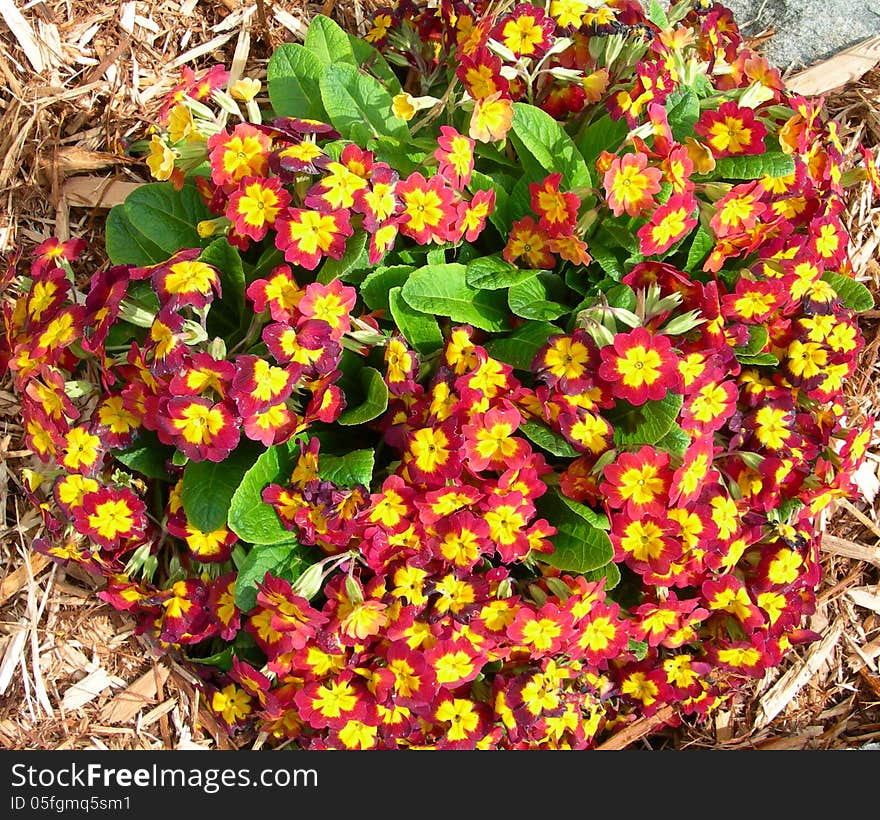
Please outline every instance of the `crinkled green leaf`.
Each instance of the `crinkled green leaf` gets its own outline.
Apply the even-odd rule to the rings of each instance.
[[[533,361],[539,350],[543,347],[550,336],[562,332],[558,326],[546,322],[532,321],[524,324],[507,336],[495,337],[486,343],[487,352],[494,358],[506,363],[521,371],[529,371]]]
[[[178,192],[170,182],[149,183],[134,189],[122,204],[111,209],[105,231],[107,252],[113,264],[150,265],[165,261],[180,249],[204,247],[208,241],[199,236],[195,225],[213,216],[190,180]]]
[[[679,142],[683,142],[686,137],[693,136],[693,128],[699,119],[700,113],[699,99],[696,93],[688,88],[683,88],[677,100],[673,101],[667,98],[667,119],[674,139]]]
[[[478,257],[467,264],[466,281],[472,287],[484,290],[496,290],[516,285],[536,275],[538,271],[518,268],[505,260],[499,255]]]
[[[551,490],[536,501],[537,512],[557,529],[557,533],[549,538],[555,550],[548,554],[536,554],[537,559],[560,569],[580,573],[587,572],[604,566],[610,562],[614,553],[613,546],[607,533],[595,526],[565,503],[565,499],[555,490]]]
[[[372,311],[382,310],[387,313],[390,309],[390,290],[401,287],[406,281],[409,275],[415,268],[409,265],[394,265],[392,266],[381,266],[374,269],[362,282],[359,289],[365,304]]]
[[[183,506],[188,522],[201,531],[210,533],[226,525],[231,500],[244,476],[265,449],[261,444],[245,440],[221,462],[203,461],[190,461],[184,470],[181,496]]]
[[[364,367],[358,372],[361,391],[360,404],[352,403],[355,397],[346,393],[347,408],[342,411],[337,421],[340,425],[350,426],[363,424],[378,417],[387,409],[389,397],[388,389],[381,373],[372,367]]]
[[[447,316],[457,322],[467,323],[486,331],[500,331],[506,326],[509,314],[503,292],[477,290],[467,284],[466,277],[467,267],[457,262],[437,265],[429,265],[413,271],[401,290],[401,295],[408,305],[416,310],[430,315]]]
[[[333,20],[322,14],[317,14],[311,20],[303,43],[306,49],[320,59],[323,64],[327,66],[339,63],[345,63],[357,67],[354,51],[349,37],[343,29]]]
[[[337,63],[325,68],[319,82],[321,100],[332,124],[343,136],[364,144],[364,137],[392,136],[403,140],[408,138],[409,130],[405,122],[392,115],[392,98],[388,91],[374,78],[345,63]]]
[[[136,440],[127,448],[120,450],[113,450],[113,457],[129,469],[148,477],[171,482],[172,478],[166,465],[176,451],[173,446],[162,444],[154,432],[141,430]]]
[[[721,158],[716,161],[716,168],[706,177],[714,179],[725,179],[744,180],[757,179],[767,176],[773,178],[784,177],[794,173],[795,166],[793,157],[780,152],[766,152],[761,154]]]
[[[371,449],[361,449],[340,456],[325,454],[320,455],[318,471],[321,479],[345,487],[352,487],[358,483],[369,488],[375,461],[375,451]]]
[[[229,342],[235,341],[244,320],[245,312],[245,276],[241,258],[237,250],[231,246],[224,236],[213,241],[200,255],[200,260],[218,269],[221,287],[222,298],[213,302],[208,313],[207,328],[209,335],[225,338]]]
[[[442,348],[444,343],[442,333],[435,317],[412,308],[401,295],[401,287],[394,287],[388,293],[390,311],[395,324],[411,347],[420,353],[426,355]]]
[[[356,65],[372,74],[380,80],[392,96],[401,92],[401,84],[396,75],[380,52],[369,43],[361,37],[349,34],[350,43],[355,56]]]
[[[659,450],[665,451],[679,458],[683,457],[691,442],[690,436],[677,424],[673,424],[668,432],[653,445]]]
[[[844,275],[828,271],[823,274],[822,279],[831,285],[840,298],[845,307],[857,312],[861,312],[872,309],[874,305],[874,297],[864,284]]]
[[[320,58],[298,43],[287,43],[279,46],[273,52],[268,64],[267,75],[268,92],[273,111],[280,116],[322,120],[327,117],[320,95],[317,91],[318,85],[327,68]]]
[[[583,573],[584,577],[588,580],[593,582],[605,579],[604,589],[609,590],[613,589],[620,583],[621,575],[619,568],[615,563],[609,562],[608,564],[593,570]]]
[[[562,190],[591,187],[591,174],[583,157],[572,139],[555,119],[545,111],[527,103],[518,102],[513,104],[514,114],[512,124],[512,133],[528,152],[548,174],[562,173]]]
[[[624,402],[618,402],[613,411],[608,413],[608,418],[614,429],[614,444],[619,447],[639,445],[654,445],[669,432],[676,420],[683,403],[682,395],[669,392],[662,400],[650,401],[638,406],[628,405]]]
[[[236,578],[234,596],[236,604],[241,611],[247,612],[254,608],[258,594],[257,583],[263,583],[267,574],[293,582],[314,562],[312,551],[302,547],[295,541],[279,544],[258,544],[248,552],[238,567]]]
[[[566,289],[562,280],[558,275],[542,272],[510,288],[508,292],[508,301],[511,311],[516,315],[527,319],[549,321],[559,318],[570,310],[569,306],[555,299],[565,299]]]
[[[316,279],[321,284],[328,284],[335,279],[343,281],[352,281],[352,276],[355,272],[368,267],[368,255],[366,250],[367,236],[364,231],[358,231],[347,240],[345,251],[340,259],[327,258],[322,264]]]
[[[590,168],[594,168],[596,160],[604,150],[616,150],[623,142],[629,127],[624,117],[614,120],[606,114],[595,121],[586,126],[576,139],[577,146],[583,158]]]
[[[519,430],[531,441],[553,455],[566,458],[573,458],[581,455],[580,451],[573,447],[564,436],[540,422],[531,419],[520,424]]]
[[[254,463],[245,474],[232,496],[229,507],[228,526],[243,541],[254,544],[273,544],[292,541],[293,535],[281,522],[274,508],[262,500],[262,492],[271,483],[287,484],[293,468],[292,449],[291,445],[270,446]]]

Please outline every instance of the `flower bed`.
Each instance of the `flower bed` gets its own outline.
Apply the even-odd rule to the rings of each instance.
[[[842,147],[819,102],[787,94],[778,72],[742,44],[730,12],[719,5],[568,1],[490,12],[485,4],[380,9],[364,39],[349,35],[327,17],[314,18],[304,44],[283,44],[269,60],[267,83],[231,78],[222,66],[186,76],[160,112],[161,127],[139,146],[155,179],[111,211],[106,226],[108,267],[79,270],[80,240],[40,245],[24,273],[15,259],[6,274],[22,295],[5,306],[4,356],[21,399],[28,444],[40,461],[23,481],[49,532],[34,548],[107,577],[102,598],[133,614],[158,650],[178,653],[202,678],[210,705],[231,732],[260,729],[274,741],[306,748],[593,748],[628,723],[674,706],[666,721],[699,720],[814,634],[804,627],[815,606],[821,514],[835,498],[846,497],[871,435],[872,420],[847,418],[843,390],[863,343],[856,316],[873,302],[850,268],[844,223],[845,187],[878,177],[868,151],[860,168],[844,168]]]

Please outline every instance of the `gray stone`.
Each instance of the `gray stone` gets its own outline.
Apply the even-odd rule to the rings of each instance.
[[[775,34],[760,46],[760,51],[779,69],[796,71],[829,57],[841,50],[869,37],[880,34],[880,0],[863,1],[855,0],[726,0],[723,4],[730,8],[744,36],[755,36],[769,29],[775,29]]]

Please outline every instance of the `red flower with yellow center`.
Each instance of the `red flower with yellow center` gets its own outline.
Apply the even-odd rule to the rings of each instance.
[[[305,319],[324,322],[329,326],[331,339],[339,340],[350,327],[350,314],[354,307],[357,296],[355,289],[341,284],[340,279],[335,279],[328,285],[323,285],[317,282],[310,283],[306,286],[305,293],[298,306],[299,311]]]
[[[230,196],[226,211],[226,215],[238,233],[258,241],[264,238],[280,213],[286,209],[290,202],[290,194],[282,188],[280,179],[274,178],[245,177],[241,181],[237,190]]]
[[[455,225],[456,236],[462,235],[467,242],[474,242],[482,232],[485,227],[487,219],[494,212],[496,199],[494,188],[483,191],[476,191],[470,201],[463,201],[457,205],[457,219]]]
[[[478,472],[489,469],[499,470],[516,469],[522,466],[530,451],[528,444],[522,439],[513,436],[521,421],[521,414],[508,402],[504,402],[504,409],[494,408],[485,413],[473,416],[470,423],[462,427],[465,457],[471,470]]]
[[[453,127],[444,125],[440,127],[441,134],[437,141],[438,146],[433,155],[439,164],[438,173],[458,190],[462,190],[470,180],[474,165],[474,140],[461,134]]]
[[[642,216],[656,204],[655,196],[660,190],[661,170],[648,166],[648,157],[642,153],[630,153],[620,157],[615,157],[610,167],[603,176],[603,183],[608,203],[616,217],[625,213],[633,217]]]
[[[507,637],[522,647],[527,649],[533,657],[544,657],[558,651],[572,634],[572,617],[569,612],[548,602],[537,611],[522,607],[506,631]]]
[[[354,673],[346,671],[332,679],[308,683],[294,695],[294,699],[301,716],[313,729],[331,726],[341,727],[353,719],[361,719],[367,717],[367,705],[370,699],[367,690],[358,680],[354,679]]]
[[[398,183],[396,191],[402,202],[402,210],[399,220],[400,233],[410,237],[420,244],[427,244],[433,241],[439,243],[446,241],[456,220],[455,192],[440,175],[436,175],[427,180],[418,172],[414,172],[405,180]]]
[[[84,495],[82,502],[74,510],[74,522],[77,530],[102,546],[111,547],[118,545],[121,541],[138,538],[143,535],[147,524],[145,504],[128,488],[105,488]]]
[[[682,544],[672,535],[672,527],[666,519],[659,516],[642,516],[632,521],[629,512],[625,515],[613,515],[610,536],[615,549],[615,561],[622,561],[634,571],[643,574],[650,572],[663,574],[669,570],[671,564],[682,556]]]
[[[249,123],[239,123],[230,135],[224,130],[210,137],[206,143],[210,154],[211,178],[214,183],[221,186],[237,185],[245,176],[264,177],[268,170],[268,158],[271,146],[270,137]]]
[[[756,120],[754,111],[750,108],[741,108],[734,100],[723,103],[717,110],[704,110],[694,128],[695,133],[704,138],[712,150],[715,157],[724,157],[763,153],[765,149],[763,140],[767,132],[765,126]]]
[[[512,101],[499,91],[477,99],[470,120],[468,133],[471,138],[484,143],[489,143],[504,140],[511,128],[514,115]]]
[[[621,453],[613,463],[607,465],[604,470],[604,479],[599,489],[606,495],[607,503],[613,508],[625,510],[628,515],[634,518],[647,514],[661,515],[668,505],[668,497],[672,476],[669,464],[669,453],[645,445],[636,453]]]
[[[715,580],[708,580],[703,583],[701,591],[706,603],[707,608],[712,612],[720,612],[729,614],[734,616],[746,630],[750,632],[762,626],[765,621],[764,616],[751,598],[748,591],[742,582],[732,574],[726,574]]]
[[[305,139],[274,152],[270,157],[269,162],[271,169],[283,176],[301,173],[318,174],[320,168],[325,168],[329,161],[328,155],[311,140]]]
[[[97,468],[105,453],[105,448],[101,438],[83,426],[75,426],[65,434],[61,451],[60,464],[68,470],[85,474],[90,473]]]
[[[508,239],[502,254],[503,258],[512,264],[522,257],[529,268],[539,269],[550,269],[554,267],[557,261],[549,249],[550,236],[544,229],[539,226],[531,216],[526,216],[513,223]]]
[[[720,382],[711,381],[704,384],[687,398],[681,410],[681,426],[687,432],[697,431],[702,432],[710,432],[720,429],[736,410],[738,395],[737,385],[731,379]]]
[[[425,658],[433,672],[437,685],[442,688],[454,689],[475,679],[488,659],[475,648],[473,644],[465,638],[440,640],[425,654]]]
[[[159,266],[153,271],[152,282],[163,304],[177,309],[185,304],[198,309],[203,308],[212,301],[215,295],[222,296],[219,274],[216,268],[193,258],[185,258],[193,254],[186,251],[179,255],[184,257],[177,261],[173,258],[169,262]]]
[[[60,476],[56,481],[53,488],[53,496],[60,506],[69,513],[81,505],[83,500],[86,495],[95,493],[101,488],[97,481],[77,473]]]
[[[290,321],[298,304],[304,292],[297,283],[290,268],[286,265],[280,265],[272,269],[267,279],[256,279],[247,287],[246,295],[253,303],[255,313],[261,313],[268,308],[272,317],[275,321],[284,322]]]
[[[398,174],[385,164],[378,164],[374,167],[370,180],[370,185],[357,191],[354,195],[354,210],[364,215],[363,225],[366,230],[374,233],[386,222],[399,214],[401,206],[400,200],[396,192],[396,187],[399,180]]]
[[[562,173],[555,173],[550,175],[541,183],[533,183],[529,185],[530,200],[532,209],[539,217],[539,226],[548,232],[551,237],[569,233],[573,230],[581,202],[579,197],[573,192],[562,192],[559,187],[562,180]]]
[[[483,515],[489,527],[490,539],[495,542],[498,554],[504,563],[511,563],[526,556],[531,548],[526,530],[527,524],[534,515],[534,505],[529,501],[525,500],[520,492],[511,492],[504,495],[491,495],[482,505],[485,509]]]
[[[456,476],[460,469],[460,437],[455,433],[452,424],[446,423],[437,427],[427,427],[419,429],[410,434],[404,454],[404,463],[409,473],[415,481],[436,486],[441,485],[448,479]]]
[[[686,449],[681,466],[673,474],[669,495],[671,501],[683,505],[693,502],[698,498],[705,486],[717,480],[718,474],[712,467],[714,448],[712,436],[707,433],[703,433]]]
[[[242,355],[237,357],[235,363],[236,371],[231,384],[230,396],[234,399],[240,416],[245,417],[250,416],[282,401],[291,394],[298,374],[289,369],[272,365],[264,359],[254,355]]]
[[[827,266],[833,268],[841,263],[846,255],[848,236],[839,219],[835,216],[824,216],[812,220],[809,227],[810,240],[808,245],[817,258]]]
[[[457,567],[465,569],[473,567],[482,557],[489,544],[489,527],[485,520],[478,518],[470,512],[459,511],[439,521],[436,528],[434,551],[437,556]]]
[[[171,395],[203,395],[209,391],[221,398],[225,397],[229,383],[235,374],[235,365],[231,362],[223,360],[217,360],[207,353],[196,353],[184,363],[180,369],[173,375],[168,388]]]
[[[588,387],[599,364],[599,351],[591,337],[582,329],[577,329],[570,335],[550,336],[546,346],[539,351],[532,364],[532,369],[546,383],[568,393],[576,393]]]
[[[767,209],[766,205],[760,201],[764,191],[755,182],[746,184],[735,186],[723,197],[715,203],[716,210],[709,223],[716,236],[720,238],[730,235],[743,233],[754,228],[757,221]]]
[[[697,219],[693,215],[696,204],[691,194],[686,195],[674,194],[667,202],[655,210],[649,221],[638,230],[637,235],[640,241],[640,252],[645,256],[662,254],[687,235],[697,224]]]
[[[498,94],[508,95],[509,83],[500,72],[503,66],[501,59],[485,47],[481,47],[473,56],[462,56],[455,74],[462,82],[470,97],[477,101]]]
[[[183,453],[195,461],[208,460],[216,462],[222,461],[238,444],[240,437],[239,423],[225,402],[212,403],[210,399],[199,397],[174,397],[162,403],[157,431],[163,443],[174,445]]]
[[[550,44],[550,38],[555,27],[553,19],[546,16],[544,10],[529,3],[521,3],[514,8],[508,17],[503,18],[497,25],[494,36],[517,57],[540,57]]]
[[[340,162],[329,162],[326,168],[326,175],[315,185],[310,189],[304,203],[307,207],[327,212],[333,212],[349,209],[354,205],[357,192],[367,188],[368,182],[366,178],[353,172],[345,165]]]
[[[617,333],[612,344],[600,349],[601,361],[598,373],[601,378],[610,383],[614,396],[639,406],[650,400],[659,400],[665,397],[668,390],[680,390],[680,376],[678,372],[677,359],[668,337],[661,335],[652,335],[644,327],[638,327],[627,333]]]
[[[276,221],[275,246],[282,251],[287,262],[300,265],[309,270],[314,270],[324,256],[340,259],[345,252],[346,238],[352,235],[353,231],[347,210],[325,212],[295,208],[289,208]]]

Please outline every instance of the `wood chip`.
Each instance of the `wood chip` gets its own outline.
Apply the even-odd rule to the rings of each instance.
[[[0,14],[18,42],[35,71],[39,73],[43,71],[45,67],[41,50],[37,42],[32,28],[16,6],[13,0],[0,0]]]
[[[823,533],[821,544],[822,551],[869,563],[880,567],[880,547],[869,547],[847,539]]]
[[[5,578],[0,585],[0,607],[27,585],[29,577],[35,577],[51,564],[52,560],[47,556],[32,552],[29,556],[30,570],[25,564],[19,567]]]
[[[615,734],[611,738],[600,745],[595,749],[608,751],[615,750],[621,750],[649,734],[658,727],[672,719],[675,714],[675,707],[671,705],[662,706],[652,717],[639,719]]]
[[[100,667],[80,681],[69,687],[64,694],[62,702],[63,709],[69,711],[78,708],[95,699],[111,686],[125,685],[123,681],[108,673],[104,668]]]
[[[876,587],[860,587],[848,590],[846,593],[856,605],[880,613],[880,594],[877,594]]]
[[[93,176],[80,176],[67,179],[62,188],[62,194],[72,207],[107,208],[123,203],[129,194],[144,183],[136,183]]]
[[[765,693],[758,705],[758,712],[755,722],[755,728],[764,728],[776,717],[823,665],[836,646],[843,632],[843,620],[838,620],[821,640],[812,646],[801,663],[792,667]]]
[[[139,724],[141,728],[147,728],[169,712],[176,706],[178,702],[176,698],[171,698],[155,707],[144,715]]]
[[[28,630],[24,623],[13,635],[7,644],[0,666],[0,695],[4,695],[11,682],[16,669],[19,665],[27,638]]]
[[[125,689],[119,693],[102,708],[100,718],[102,722],[110,724],[118,724],[130,722],[142,708],[153,704],[157,691],[157,677],[164,683],[168,676],[168,669],[161,665],[154,671],[153,667],[144,673]]]
[[[819,96],[840,88],[861,77],[880,62],[880,35],[867,39],[838,53],[832,57],[793,75],[784,81],[789,91],[806,96]]]

